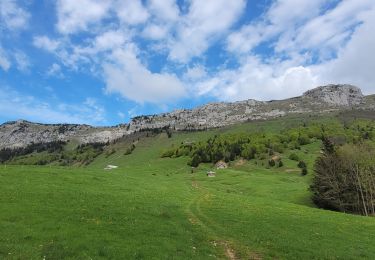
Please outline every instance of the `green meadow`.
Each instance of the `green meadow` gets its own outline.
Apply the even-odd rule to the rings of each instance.
[[[40,166],[16,165],[0,165],[0,259],[375,259],[375,218],[335,212],[316,208],[312,202],[309,187],[313,173],[313,164],[321,149],[320,141],[313,142],[296,151],[287,151],[282,156],[284,166],[267,168],[255,160],[230,162],[230,168],[217,170],[211,164],[205,163],[193,170],[187,164],[189,158],[185,156],[174,158],[161,158],[162,152],[171,147],[178,147],[183,141],[196,142],[221,133],[260,132],[275,132],[293,125],[301,124],[301,118],[290,118],[270,121],[249,123],[208,131],[184,133],[173,133],[171,139],[164,133],[139,139],[133,153],[125,155],[129,145],[120,142],[113,145],[114,152],[110,154],[101,154],[88,166],[75,167],[50,165]],[[309,173],[303,177],[295,161],[288,159],[290,152],[295,153],[307,163]],[[107,164],[117,165],[118,169],[104,170]],[[216,177],[208,178],[206,172],[214,169]],[[329,118],[323,119],[319,122],[330,122]]]

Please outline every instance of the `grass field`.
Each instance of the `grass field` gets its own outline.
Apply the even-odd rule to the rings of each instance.
[[[301,120],[293,119],[289,121],[277,120],[266,123],[245,124],[218,130],[190,133],[175,133],[170,139],[164,134],[140,139],[131,155],[123,155],[128,146],[120,144],[115,145],[116,152],[109,156],[101,155],[87,167],[27,166],[0,166],[0,259],[215,259],[375,259],[375,219],[323,210],[315,208],[310,199],[309,185],[312,173],[311,167],[320,150],[320,143],[316,142],[303,147],[298,155],[308,162],[310,174],[301,176],[295,162],[283,157],[284,167],[267,169],[251,161],[218,171],[215,178],[207,178],[206,173],[212,166],[204,163],[193,173],[187,164],[188,158],[159,158],[162,151],[172,145],[177,145],[186,140],[200,140],[219,132],[254,131],[272,131]],[[102,169],[108,164],[119,165],[118,169],[107,171]]]

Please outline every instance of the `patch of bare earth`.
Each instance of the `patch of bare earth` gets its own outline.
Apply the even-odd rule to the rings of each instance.
[[[225,249],[225,253],[228,258],[228,259],[232,260],[239,259],[236,256],[236,255],[233,249],[231,248],[226,244]]]
[[[246,160],[242,159],[239,159],[239,160],[235,162],[235,166],[242,166],[246,164]]]
[[[192,181],[192,184],[191,184],[193,188],[198,189],[199,188],[199,184],[195,181]]]
[[[194,225],[197,225],[199,221],[195,216],[192,216],[188,218],[189,222]]]
[[[227,259],[232,260],[248,259],[251,260],[262,260],[262,257],[258,253],[252,252],[248,254],[245,258],[241,257],[235,250],[227,241],[222,241],[224,242],[220,242],[220,244],[224,249],[225,254],[227,258]]]
[[[286,169],[285,172],[290,173],[296,172],[300,172],[300,170],[298,169]]]

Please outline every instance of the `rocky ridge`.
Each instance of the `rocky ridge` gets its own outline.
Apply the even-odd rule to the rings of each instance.
[[[32,123],[24,120],[9,122],[0,125],[0,148],[8,148],[23,147],[33,143],[42,143],[56,141],[75,141],[79,143],[110,142],[138,131],[159,128],[170,128],[177,131],[186,130],[195,130],[219,127],[247,121],[262,120],[274,118],[292,114],[305,113],[321,113],[346,109],[355,108],[375,109],[373,103],[369,104],[359,88],[351,85],[330,85],[320,87],[307,91],[302,96],[284,100],[268,101],[245,100],[231,103],[221,102],[208,104],[191,110],[183,109],[157,115],[135,117],[129,124],[123,124],[112,127],[94,127],[86,125],[68,124],[52,124],[54,125]]]

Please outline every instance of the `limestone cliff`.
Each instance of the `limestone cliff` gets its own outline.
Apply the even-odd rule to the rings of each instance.
[[[5,123],[0,126],[0,148],[11,147],[23,147],[32,143],[39,143],[55,141],[75,141],[79,143],[110,142],[140,130],[159,128],[167,127],[177,131],[182,130],[193,130],[220,127],[242,122],[256,120],[262,120],[285,116],[285,115],[303,113],[321,113],[356,108],[374,109],[375,107],[370,97],[366,99],[359,88],[349,85],[330,85],[320,87],[307,91],[302,96],[284,100],[266,101],[247,100],[230,103],[221,102],[208,104],[191,110],[183,109],[157,115],[134,117],[129,124],[124,124],[113,127],[94,127],[86,125],[68,124],[41,124],[33,123],[22,120]]]

